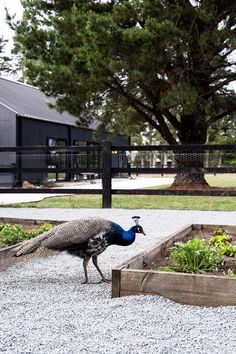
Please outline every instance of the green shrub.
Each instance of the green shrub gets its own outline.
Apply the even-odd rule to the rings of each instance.
[[[190,240],[185,243],[181,242],[177,242],[174,246],[170,248],[170,256],[174,263],[174,267],[175,271],[189,273],[199,273],[213,271],[218,271],[218,266],[223,260],[223,256],[218,253],[215,249],[211,249],[210,244],[205,240],[197,236]]]
[[[0,224],[0,243],[4,245],[10,246],[20,242],[26,239],[30,239],[30,238],[38,236],[38,235],[51,229],[54,226],[51,224],[45,224],[36,229],[24,230],[23,229],[21,225],[13,224]]]

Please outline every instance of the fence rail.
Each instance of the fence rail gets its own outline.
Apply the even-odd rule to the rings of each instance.
[[[232,151],[236,151],[236,144],[192,144],[186,145],[182,144],[184,145],[153,145],[145,146],[141,145],[137,146],[133,145],[134,146],[126,145],[128,146],[121,145],[123,146],[113,146],[111,147],[112,151],[127,151],[125,150],[132,151],[145,151],[143,150],[152,151],[178,151],[182,152],[187,151],[191,151],[193,152],[197,150],[198,151],[208,151],[221,150],[225,151],[229,150]]]
[[[124,194],[145,195],[211,195],[236,196],[236,189],[184,190],[163,189],[155,190],[140,189],[136,190],[112,189],[111,183],[113,175],[124,174],[168,174],[189,173],[193,174],[202,173],[236,173],[236,144],[218,145],[194,145],[128,146],[114,146],[108,141],[104,141],[100,146],[70,146],[50,147],[46,146],[0,147],[0,193],[33,193],[66,194],[102,194],[102,206],[109,209],[112,204],[112,195]],[[76,181],[84,174],[90,175],[95,174],[102,177],[102,189],[52,188],[45,187],[45,181],[49,181],[53,176],[57,179],[63,178],[67,181]],[[20,187],[24,180],[37,184],[42,184],[44,187],[32,189]]]

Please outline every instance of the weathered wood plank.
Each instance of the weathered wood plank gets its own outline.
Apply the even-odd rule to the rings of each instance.
[[[14,224],[31,225],[41,225],[46,223],[50,223],[54,225],[58,225],[59,224],[64,223],[67,221],[51,220],[43,220],[37,219],[39,220],[33,219],[26,219],[14,218],[10,218],[0,217],[0,223],[10,223]]]
[[[154,271],[124,270],[121,273],[120,288],[120,296],[126,292],[130,295],[139,293],[142,294],[150,294],[163,296],[178,303],[205,306],[213,306],[236,305],[236,279],[231,278],[206,275],[197,275],[177,273],[157,272]]]
[[[121,273],[119,269],[112,269],[112,298],[119,297],[120,295],[120,275]]]
[[[130,296],[143,295],[154,295],[150,293],[151,294],[146,293],[144,294],[141,292],[129,291],[125,290],[121,290],[120,293],[120,297],[126,296]]]

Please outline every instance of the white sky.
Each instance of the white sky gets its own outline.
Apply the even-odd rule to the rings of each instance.
[[[6,51],[9,56],[13,43],[13,42],[12,38],[14,34],[14,32],[10,30],[9,26],[6,24],[5,19],[5,7],[7,7],[11,15],[16,14],[16,19],[17,19],[21,18],[23,12],[20,0],[0,0],[0,36],[2,36],[9,41],[6,46]]]

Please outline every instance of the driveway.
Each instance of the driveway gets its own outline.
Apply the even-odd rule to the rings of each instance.
[[[117,178],[112,179],[112,189],[136,189],[155,186],[160,185],[164,185],[169,184],[173,182],[173,178],[154,178],[136,177],[131,179],[125,178]],[[25,194],[13,193],[0,193],[0,205],[15,203],[23,203],[28,202],[39,201],[49,197],[60,196],[64,194],[43,194],[29,193]],[[60,188],[71,189],[69,188],[78,189],[102,189],[102,180],[96,180],[92,183],[88,181],[80,182],[70,182],[63,184],[63,186],[56,188]]]

